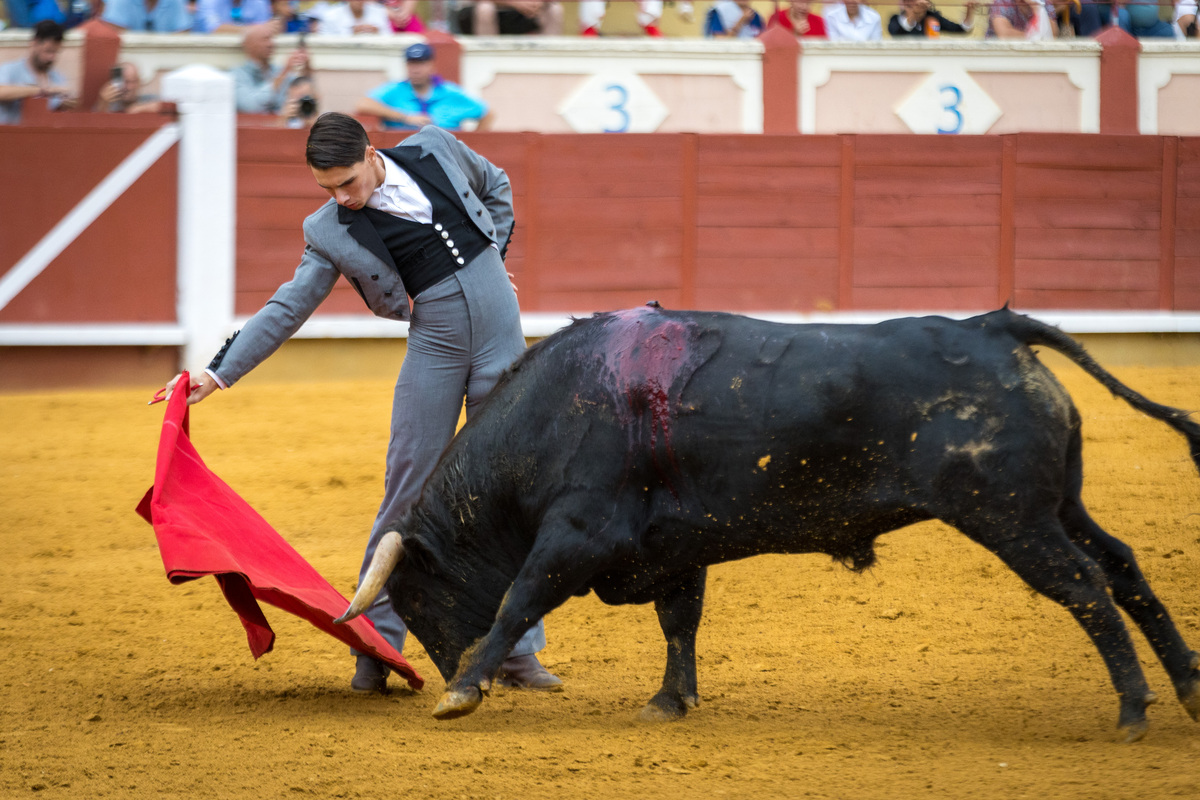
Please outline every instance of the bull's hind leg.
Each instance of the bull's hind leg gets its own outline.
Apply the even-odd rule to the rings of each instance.
[[[667,658],[662,687],[641,711],[640,718],[644,721],[656,722],[682,719],[688,711],[699,704],[696,669],[696,636],[702,614],[706,575],[706,569],[701,567],[655,600],[655,609],[667,643]]]
[[[1107,577],[1098,564],[1069,540],[1058,519],[1051,517],[1022,526],[1021,532],[1015,535],[1010,526],[993,523],[959,523],[957,527],[993,552],[1033,588],[1066,608],[1089,635],[1104,661],[1120,700],[1118,726],[1129,743],[1142,738],[1146,730],[1145,707],[1155,700],[1147,685],[1127,630],[1116,607],[1106,591]]]
[[[1165,607],[1156,596],[1139,568],[1131,548],[1106,532],[1090,518],[1079,499],[1075,498],[1065,503],[1060,515],[1069,536],[1082,550],[1095,559],[1107,575],[1113,598],[1142,631],[1171,679],[1180,701],[1193,719],[1200,722],[1200,655],[1190,649],[1183,639]]]

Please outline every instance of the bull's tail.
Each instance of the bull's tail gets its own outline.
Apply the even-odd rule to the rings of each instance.
[[[1190,418],[1191,412],[1156,403],[1128,387],[1097,363],[1086,351],[1080,343],[1059,329],[1029,317],[1005,311],[1007,315],[1007,328],[1019,340],[1028,345],[1040,345],[1048,347],[1064,355],[1108,389],[1111,393],[1141,412],[1164,422],[1181,433],[1187,440],[1192,460],[1200,471],[1200,425]]]

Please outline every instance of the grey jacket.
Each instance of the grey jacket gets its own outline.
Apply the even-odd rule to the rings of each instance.
[[[331,292],[339,277],[344,275],[376,316],[402,321],[409,320],[410,312],[406,290],[380,237],[364,214],[337,205],[332,199],[304,221],[305,250],[292,280],[280,287],[262,309],[256,313],[218,356],[218,366],[211,367],[226,385],[232,385],[291,337]],[[511,187],[505,172],[486,160],[445,131],[428,125],[390,150],[378,151],[412,172],[417,172],[451,195],[479,230],[505,253],[514,224]],[[435,159],[441,170],[431,169],[427,159]]]

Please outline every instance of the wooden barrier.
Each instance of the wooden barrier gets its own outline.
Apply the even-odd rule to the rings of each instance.
[[[966,310],[992,308],[1007,302],[1029,309],[1200,310],[1200,261],[1195,257],[1200,221],[1200,138],[1023,134],[999,137],[833,136],[471,134],[463,139],[507,171],[515,189],[517,229],[509,257],[524,311],[583,311],[637,305],[653,298],[668,306],[754,311]],[[252,314],[291,273],[301,250],[300,222],[324,197],[302,162],[303,132],[242,129],[239,142],[238,314]],[[349,287],[340,287],[323,309],[327,313],[359,313],[361,302]],[[390,146],[394,138],[375,135],[377,146]]]
[[[967,312],[1011,304],[1023,310],[1196,313],[1200,305],[1200,137],[1027,134],[977,137],[641,134],[622,136],[479,132],[462,138],[507,171],[514,189],[517,226],[509,257],[523,312],[585,313],[658,301],[666,306],[777,314]],[[172,148],[0,310],[0,326],[95,323],[176,323],[176,157]],[[17,189],[0,196],[0,279],[127,153],[162,121],[100,115],[64,115],[51,127],[0,127],[0,151],[23,156],[0,159],[0,182]],[[304,131],[245,126],[238,130],[235,316],[252,315],[291,274],[303,247],[301,221],[326,199],[303,162]],[[344,315],[372,320],[356,294],[342,282],[316,316]],[[18,347],[0,347],[0,382],[15,358],[43,363],[51,347],[34,356]],[[377,147],[395,144],[394,134],[372,134]]]

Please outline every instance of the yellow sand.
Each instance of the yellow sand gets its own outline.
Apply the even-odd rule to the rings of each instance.
[[[348,692],[351,662],[343,645],[268,605],[264,608],[278,635],[275,652],[254,663],[239,624],[211,577],[176,588],[165,580],[151,528],[134,515],[134,506],[151,481],[162,406],[146,407],[152,386],[129,391],[0,396],[0,797],[102,797],[627,798],[653,797],[998,798],[1200,798],[1200,726],[1187,718],[1140,634],[1134,638],[1159,697],[1146,741],[1132,746],[1112,744],[1118,704],[1098,655],[1065,611],[1030,591],[996,559],[947,527],[928,523],[883,537],[878,566],[857,576],[818,556],[764,557],[713,568],[699,646],[702,705],[681,723],[647,727],[634,718],[661,678],[665,647],[651,607],[605,607],[593,597],[572,600],[548,618],[545,662],[567,681],[562,695],[497,690],[474,715],[451,723],[431,718],[442,682],[415,640],[405,654],[430,681],[425,691],[364,698]],[[345,594],[352,589],[364,539],[380,496],[390,388],[387,380],[311,384],[248,382],[193,409],[193,437],[206,461]],[[1057,369],[1085,417],[1087,502],[1100,524],[1133,546],[1151,582],[1193,647],[1200,647],[1200,481],[1179,436],[1117,402],[1073,366]],[[1197,368],[1129,367],[1118,375],[1159,402],[1200,407]]]

